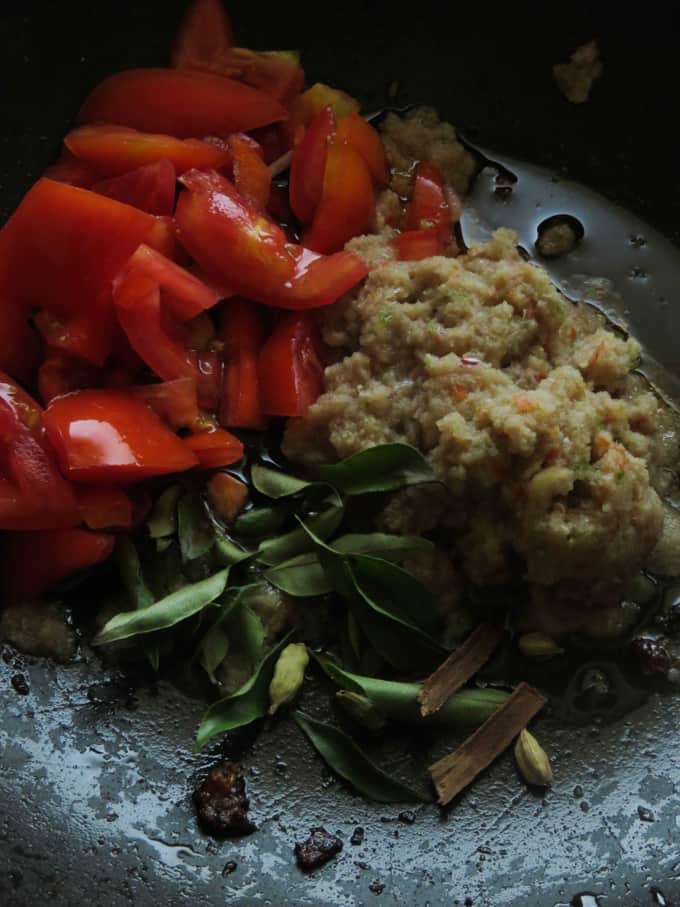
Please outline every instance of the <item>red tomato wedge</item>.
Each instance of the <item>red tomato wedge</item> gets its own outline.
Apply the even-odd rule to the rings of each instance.
[[[195,425],[199,417],[196,382],[194,378],[187,377],[164,382],[137,386],[129,388],[128,392],[148,405],[160,417],[174,429],[189,428]]]
[[[245,48],[232,47],[217,57],[193,61],[185,64],[185,68],[209,72],[244,83],[272,97],[287,107],[298,97],[304,86],[304,73],[294,53],[283,51],[260,52]]]
[[[1,300],[0,305],[0,370],[28,385],[33,384],[41,356],[41,345],[39,336],[29,323],[26,311],[12,300]]]
[[[230,181],[218,174],[191,171],[181,179],[190,191],[181,193],[175,214],[179,240],[211,278],[228,284],[236,293],[255,298],[272,295],[294,276],[295,262],[288,248],[288,240],[283,231],[245,201]]]
[[[272,175],[270,170],[264,161],[261,149],[256,141],[243,134],[237,134],[229,138],[229,147],[232,155],[233,175],[236,188],[245,200],[257,209],[264,209],[269,199]]]
[[[223,426],[250,429],[263,429],[267,424],[261,406],[258,371],[258,355],[264,339],[263,315],[256,304],[246,300],[235,298],[225,303],[220,326],[220,337],[224,346],[224,374],[221,405],[219,413],[220,422]]]
[[[55,181],[66,183],[81,188],[89,188],[99,178],[99,174],[87,163],[78,159],[66,148],[62,148],[59,159],[47,168],[43,175]]]
[[[375,211],[375,193],[370,171],[362,156],[348,145],[331,145],[328,150],[321,197],[310,228],[303,238],[304,245],[317,252],[328,253],[340,250],[348,240],[369,230]]]
[[[0,297],[29,308],[45,308],[56,319],[64,324],[75,319],[78,337],[72,351],[96,364],[102,363],[110,349],[110,297],[112,280],[153,227],[154,221],[150,215],[93,192],[43,178],[33,186],[0,233]]]
[[[180,264],[188,263],[189,259],[185,252],[179,245],[176,238],[174,220],[168,216],[157,216],[154,225],[146,240],[147,245],[159,252],[167,258]]]
[[[448,205],[442,178],[439,168],[431,162],[421,161],[416,167],[414,184],[405,219],[405,227],[406,231],[431,230],[436,232],[442,243],[446,244],[453,239],[451,212]]]
[[[200,62],[218,60],[235,44],[232,27],[221,0],[193,0],[185,13],[180,26],[172,53],[172,66],[179,68],[200,68]]]
[[[153,215],[170,217],[174,210],[176,187],[176,173],[173,164],[168,160],[161,160],[155,163],[145,165],[122,175],[95,182],[91,187],[92,191],[132,206]]]
[[[321,199],[329,145],[335,136],[336,128],[335,115],[331,106],[327,106],[316,114],[306,129],[302,139],[295,149],[290,171],[289,191],[291,208],[302,224],[310,224]]]
[[[142,131],[166,134],[180,138],[198,138],[212,135],[226,138],[234,132],[245,132],[287,118],[287,111],[275,98],[240,82],[209,73],[175,69],[149,69],[125,70],[106,79],[87,98],[78,115],[78,124],[105,123],[131,127]]]
[[[283,315],[273,333],[264,345],[259,355],[258,367],[263,409],[268,415],[293,417],[304,415],[310,405],[316,401],[323,389],[323,367],[321,359],[321,342],[316,325],[311,315],[304,313],[288,313]]]
[[[239,439],[227,431],[221,428],[216,428],[190,435],[183,440],[186,446],[197,456],[200,466],[207,469],[231,465],[241,459],[243,455],[243,446]]]
[[[378,131],[356,112],[351,112],[338,121],[336,136],[336,143],[341,144],[347,144],[360,154],[367,165],[376,184],[384,187],[389,181],[389,170],[383,146]]]
[[[88,310],[73,315],[62,320],[45,311],[38,312],[34,317],[34,321],[43,338],[48,349],[82,359],[96,366],[102,365],[110,352],[115,324],[109,295],[105,295]]]
[[[190,190],[180,195],[176,213],[179,239],[205,272],[209,279],[230,286],[234,292],[265,304],[292,309],[312,308],[330,304],[367,275],[368,269],[358,257],[348,251],[325,257],[289,243],[283,231],[245,203],[227,179],[213,172],[191,171],[181,179]],[[366,174],[368,169],[359,158]]]
[[[154,281],[163,289],[168,291],[167,302],[174,316],[183,322],[197,316],[217,303],[221,297],[215,290],[210,288],[188,271],[145,244],[141,244],[130,259],[127,267],[128,271],[136,271]]]
[[[184,345],[167,331],[169,318],[162,313],[160,289],[157,282],[134,270],[126,273],[114,288],[114,298],[118,320],[132,348],[140,357],[160,378],[169,381],[179,378],[197,379],[195,368]]]
[[[228,161],[229,155],[217,145],[197,139],[180,139],[170,135],[148,133],[116,125],[89,125],[73,129],[63,141],[68,150],[79,159],[86,162],[95,170],[106,176],[120,175],[148,164],[152,164],[162,160],[170,161],[179,175],[192,168],[219,168]]]
[[[195,363],[197,378],[197,388],[198,404],[204,411],[213,412],[217,410],[221,394],[222,378],[222,361],[217,352],[211,349],[203,351],[190,353],[192,359]]]
[[[77,526],[81,521],[72,487],[59,472],[54,456],[44,437],[41,411],[37,404],[7,376],[0,374],[0,529],[21,530],[47,529]]]
[[[130,497],[121,489],[115,488],[79,486],[75,490],[79,510],[86,527],[93,529],[131,528],[133,522],[133,506]]]
[[[181,440],[141,401],[123,392],[110,390],[84,390],[54,399],[45,411],[43,419],[47,434],[56,452],[62,471],[73,480],[98,485],[124,485],[155,476],[184,471],[196,465],[197,459]]]
[[[52,587],[73,575],[106,560],[113,552],[115,540],[112,535],[75,528],[46,531],[10,533],[4,541],[2,564],[3,585],[6,601],[21,602],[35,600]]]
[[[429,257],[443,254],[443,244],[437,232],[429,229],[407,231],[395,237],[392,243],[399,260],[416,261]]]

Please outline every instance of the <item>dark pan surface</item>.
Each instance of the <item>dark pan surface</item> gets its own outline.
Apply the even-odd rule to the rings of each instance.
[[[201,707],[167,686],[136,683],[86,653],[77,664],[62,667],[5,651],[0,664],[0,904],[107,905],[339,905],[384,904],[567,905],[579,894],[584,907],[680,902],[678,811],[680,698],[667,694],[653,694],[646,704],[608,726],[570,727],[553,715],[541,719],[540,736],[554,756],[555,786],[541,798],[520,783],[510,756],[503,757],[445,814],[430,806],[417,808],[413,824],[398,820],[399,809],[366,803],[330,777],[291,726],[277,723],[257,739],[246,734],[232,745],[245,762],[257,834],[239,841],[213,842],[197,830],[189,797],[192,782],[220,751],[218,745],[204,758],[190,755],[190,742]],[[334,82],[363,98],[368,109],[385,105],[387,85],[400,82],[397,103],[429,101],[460,126],[470,140],[503,155],[533,161],[596,189],[677,240],[680,208],[672,143],[664,141],[669,99],[677,95],[676,55],[662,23],[626,27],[572,10],[526,22],[499,17],[489,10],[443,16],[432,3],[390,20],[385,10],[357,3],[276,6],[233,3],[233,18],[244,45],[300,48],[310,78]],[[182,7],[176,2],[100,4],[73,2],[6,4],[0,12],[3,135],[0,150],[0,213],[4,218],[52,158],[83,94],[104,75],[127,66],[163,63]],[[586,222],[586,242],[574,267],[581,273],[611,276],[629,303],[628,318],[653,354],[680,375],[673,337],[680,327],[673,277],[678,272],[674,248],[652,229],[602,200],[520,167],[516,201],[501,207],[479,183],[474,203],[486,220],[520,225],[523,245],[530,246],[534,221],[525,213],[543,179],[546,188],[536,220],[566,207]],[[606,70],[588,106],[573,109],[556,94],[549,66],[592,35],[600,38]],[[291,848],[317,824],[342,835],[346,846],[338,859],[309,878],[298,873]],[[19,671],[27,676],[31,693],[19,696],[9,681]],[[366,830],[362,846],[348,842],[357,824]],[[417,761],[420,742],[409,741],[407,763]],[[313,709],[322,693],[312,688],[304,705]],[[625,244],[628,234],[644,235],[647,245]]]

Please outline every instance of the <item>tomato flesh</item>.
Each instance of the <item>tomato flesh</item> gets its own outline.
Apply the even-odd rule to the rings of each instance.
[[[184,439],[184,443],[196,456],[202,469],[217,468],[230,465],[241,459],[243,455],[243,446],[239,439],[227,431],[221,428],[216,428],[190,435]]]
[[[297,218],[304,224],[311,223],[322,196],[323,184],[329,145],[335,136],[336,126],[335,115],[330,105],[320,110],[312,120],[306,130],[302,139],[295,149],[291,166],[289,191],[291,207]]]
[[[221,0],[194,0],[187,9],[179,28],[172,55],[172,65],[178,68],[200,68],[201,61],[219,60],[230,47],[234,46],[234,37],[231,25]]]
[[[98,181],[92,184],[91,191],[126,204],[153,215],[168,217],[174,212],[176,188],[176,174],[174,166],[170,161],[164,159],[154,163],[145,165],[122,175]]]
[[[271,336],[264,345],[259,355],[258,367],[263,409],[268,415],[295,417],[304,415],[310,405],[314,403],[323,390],[323,365],[321,359],[321,341],[313,318],[308,313],[285,313]]]

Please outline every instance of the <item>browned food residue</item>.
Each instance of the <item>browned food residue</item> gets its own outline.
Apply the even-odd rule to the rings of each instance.
[[[218,836],[238,836],[250,834],[256,829],[248,816],[249,801],[245,791],[245,782],[240,764],[225,760],[213,768],[194,793],[198,819],[204,831]]]
[[[337,836],[329,834],[323,827],[312,829],[309,838],[302,844],[296,842],[294,850],[297,863],[300,868],[306,872],[312,871],[324,865],[339,853],[343,847],[343,842]]]

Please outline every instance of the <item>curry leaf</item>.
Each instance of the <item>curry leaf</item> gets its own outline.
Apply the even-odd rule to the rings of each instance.
[[[224,592],[230,568],[226,568],[202,581],[184,586],[166,597],[143,609],[120,613],[109,620],[92,642],[96,645],[101,645],[138,635],[169,628],[190,617],[215,601]]]
[[[414,554],[430,552],[435,548],[432,542],[420,536],[406,535],[402,536],[375,532],[362,534],[346,534],[335,539],[332,544],[334,549],[342,553],[352,553],[370,555],[383,558],[386,560],[398,562]]]
[[[255,488],[264,495],[273,499],[278,499],[296,494],[306,489],[313,483],[294,477],[283,472],[258,464],[254,464],[251,470],[251,479]]]
[[[327,656],[316,656],[317,661],[324,671],[339,687],[363,694],[372,701],[384,716],[393,720],[447,726],[477,726],[484,722],[510,696],[507,692],[492,688],[464,688],[455,693],[442,707],[439,711],[425,718],[420,713],[418,696],[422,687],[421,683],[391,681],[356,674],[343,669]]]
[[[419,450],[407,444],[389,443],[372,447],[351,456],[335,464],[320,467],[318,473],[321,480],[332,485],[342,492],[349,495],[390,491],[410,485],[436,481],[431,465]]]
[[[228,653],[230,644],[229,637],[221,623],[216,623],[206,634],[201,642],[199,657],[199,661],[213,684],[217,683],[214,673],[217,668],[224,660]]]
[[[234,523],[233,530],[236,535],[248,538],[259,538],[274,533],[283,526],[289,514],[288,508],[279,506],[264,506],[247,511],[239,516]]]
[[[323,595],[332,591],[332,585],[329,581],[315,553],[307,552],[285,561],[264,571],[265,579],[283,592],[296,597],[306,597]]]
[[[218,563],[224,566],[230,566],[241,562],[253,556],[254,552],[243,549],[227,537],[222,535],[218,535],[215,541],[215,553]]]
[[[195,752],[200,751],[212,736],[247,725],[264,716],[269,708],[269,689],[278,655],[291,636],[289,632],[264,657],[253,674],[240,689],[230,696],[216,702],[209,708],[203,717],[198,730],[194,747]]]
[[[259,547],[257,557],[258,561],[268,566],[273,566],[309,550],[314,547],[309,535],[304,528],[300,527],[276,538],[263,541]],[[315,536],[323,540],[330,537],[337,529],[342,521],[344,513],[343,503],[337,494],[333,493],[322,502],[323,509],[318,513],[306,519],[306,524]]]
[[[427,798],[391,777],[376,766],[353,740],[339,729],[318,721],[298,711],[294,715],[295,721],[330,768],[365,796],[378,802],[386,803],[425,802]]]
[[[364,593],[379,601],[382,610],[431,634],[435,632],[441,623],[434,596],[427,587],[411,574],[385,559],[364,555],[352,555],[349,560],[358,585]]]
[[[177,530],[177,506],[181,492],[181,485],[173,485],[163,491],[156,501],[147,522],[148,531],[152,539],[161,539],[174,535]]]
[[[179,500],[177,510],[178,534],[183,561],[195,560],[209,552],[215,542],[215,530],[209,518],[202,497],[197,493],[191,492],[186,494]]]
[[[129,600],[135,609],[145,608],[153,604],[154,597],[144,578],[138,552],[128,535],[119,535],[116,542],[116,559],[120,575]]]

